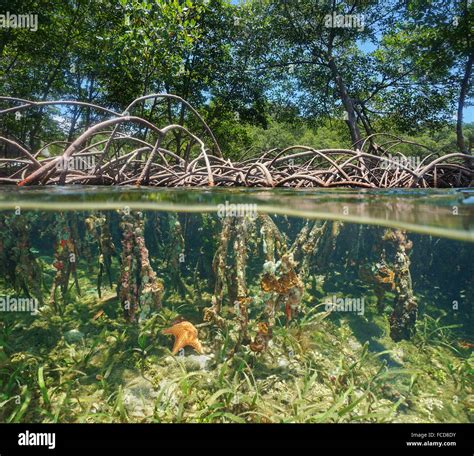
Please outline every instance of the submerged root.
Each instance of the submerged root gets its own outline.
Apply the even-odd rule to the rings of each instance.
[[[258,219],[261,224],[260,232],[263,246],[263,252],[267,261],[275,262],[275,254],[282,256],[286,251],[286,241],[284,237],[269,215],[265,214],[259,214]]]
[[[112,273],[112,258],[116,252],[115,246],[112,239],[109,223],[105,214],[100,214],[98,215],[90,215],[85,221],[88,233],[97,245],[98,252],[99,256],[98,260],[99,266],[99,270],[97,278],[97,288],[99,299],[101,296],[102,275],[105,273],[108,279],[110,288],[113,286]]]
[[[410,269],[410,259],[407,252],[412,248],[412,242],[407,239],[406,232],[402,230],[387,229],[380,240],[374,247],[379,250],[380,260],[374,265],[365,265],[360,268],[359,275],[361,279],[373,285],[377,299],[377,307],[381,313],[385,308],[385,294],[389,291],[395,293],[395,299],[393,305],[393,311],[390,317],[390,336],[395,341],[411,338],[414,332],[418,311],[418,306],[413,291]]]
[[[177,215],[170,213],[168,216],[168,225],[169,239],[167,249],[167,257],[168,259],[167,266],[169,270],[173,285],[178,292],[183,296],[189,293],[189,291],[182,277],[181,270],[181,264],[185,248],[185,243],[182,226]]]
[[[29,232],[31,227],[29,217],[18,215],[14,215],[10,217],[2,217],[0,220],[0,265],[2,276],[7,279],[15,290],[24,292],[27,296],[36,298],[41,305],[43,304],[43,294],[42,290],[43,278],[42,268],[40,264],[32,251]]]
[[[383,240],[392,244],[395,250],[393,266],[395,275],[395,289],[396,297],[394,305],[394,309],[390,318],[390,335],[395,342],[404,339],[409,339],[413,334],[415,330],[415,325],[418,313],[418,305],[413,293],[412,281],[410,271],[410,260],[407,252],[412,248],[412,242],[407,239],[406,232],[402,230],[387,230],[384,235]]]
[[[225,327],[225,321],[220,314],[223,300],[226,272],[226,261],[233,220],[233,217],[225,217],[220,235],[219,244],[213,260],[213,269],[215,280],[214,293],[212,297],[212,305],[204,310],[204,321],[213,322],[219,327]]]
[[[238,321],[238,331],[237,340],[230,356],[234,355],[243,343],[248,341],[248,310],[249,304],[253,301],[248,296],[247,282],[246,277],[246,271],[248,255],[247,249],[250,234],[254,226],[254,222],[247,218],[239,217],[234,222],[234,227],[235,236],[233,245],[234,261],[234,268],[231,286],[228,287],[230,297],[235,297],[234,304],[234,308]]]
[[[304,290],[304,284],[295,270],[297,264],[293,258],[293,254],[289,253],[283,255],[277,265],[270,269],[267,265],[267,270],[264,274],[261,281],[261,288],[264,293],[276,293],[277,296],[270,296],[270,303],[275,302],[276,306],[283,305],[285,309],[285,313],[288,323],[296,313],[301,302]]]
[[[60,289],[63,302],[66,299],[69,288],[69,282],[72,274],[77,293],[80,295],[80,290],[77,275],[77,263],[78,253],[75,239],[69,223],[68,214],[60,213],[53,229],[56,236],[56,242],[54,256],[55,260],[53,266],[56,270],[50,294],[50,304],[57,313],[60,310],[57,297],[57,289]]]
[[[122,210],[120,226],[122,231],[122,243],[121,268],[118,289],[118,296],[123,309],[125,317],[128,322],[136,322],[138,309],[144,315],[153,310],[161,308],[161,299],[164,289],[163,282],[156,275],[150,264],[148,250],[145,244],[143,214],[140,212],[129,213]]]
[[[249,345],[252,351],[260,352],[265,350],[272,335],[272,329],[275,323],[275,314],[279,306],[284,306],[287,320],[291,320],[301,301],[304,287],[295,270],[296,264],[293,259],[292,255],[285,253],[287,248],[285,239],[271,218],[267,215],[259,215],[257,221],[261,223],[258,231],[255,220],[244,217],[226,217],[223,222],[219,245],[214,258],[213,265],[215,276],[215,289],[211,307],[205,309],[204,317],[205,321],[212,321],[221,327],[226,326],[226,321],[220,314],[226,287],[229,301],[233,303],[234,311],[238,321],[238,331],[237,340],[230,356],[234,355],[242,344]],[[249,336],[249,314],[250,306],[256,302],[256,298],[248,295],[246,272],[249,243],[253,236],[258,236],[259,232],[266,262],[263,267],[263,276],[261,282],[262,293],[264,305],[264,318],[257,323],[257,334],[252,342]],[[231,253],[233,260],[233,266],[227,264],[227,258]],[[280,258],[277,262],[277,254]]]

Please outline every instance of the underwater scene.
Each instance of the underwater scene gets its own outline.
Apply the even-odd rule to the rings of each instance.
[[[4,188],[0,194],[0,421],[12,423],[38,422],[267,423],[368,423],[472,423],[474,416],[474,337],[473,312],[474,290],[474,189],[362,190],[313,190],[97,188],[76,186],[71,188]]]

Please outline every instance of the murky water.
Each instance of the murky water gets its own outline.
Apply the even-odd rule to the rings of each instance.
[[[473,303],[474,263],[474,190],[315,190],[137,189],[85,187],[2,189],[0,199],[0,420],[11,422],[429,422],[472,422],[474,408]]]

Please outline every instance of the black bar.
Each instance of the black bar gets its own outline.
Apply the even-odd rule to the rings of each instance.
[[[14,454],[69,454],[74,451],[118,449],[127,450],[159,450],[167,448],[214,449],[228,450],[245,448],[264,449],[275,448],[287,450],[306,449],[397,449],[411,452],[437,454],[464,454],[472,456],[474,452],[473,435],[474,427],[468,424],[277,424],[220,424],[53,424],[5,424],[0,426],[0,456],[7,456]],[[19,437],[22,433],[31,439],[32,433],[55,433],[55,449],[49,449],[44,446],[19,446]],[[446,446],[448,442],[455,442],[454,446]],[[410,445],[406,442],[418,442]]]

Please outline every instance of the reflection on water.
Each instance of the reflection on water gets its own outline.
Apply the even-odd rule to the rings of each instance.
[[[337,220],[375,225],[396,227],[418,232],[463,240],[474,241],[474,189],[385,189],[375,190],[325,189],[313,190],[275,189],[271,191],[256,189],[230,189],[162,188],[86,187],[33,187],[25,188],[20,192],[14,187],[5,187],[0,194],[0,209],[13,209],[18,205],[25,209],[66,210],[121,209],[125,204],[133,209],[190,212],[217,212],[219,204],[223,204],[227,201],[237,204],[257,204],[258,212],[316,219]]]

